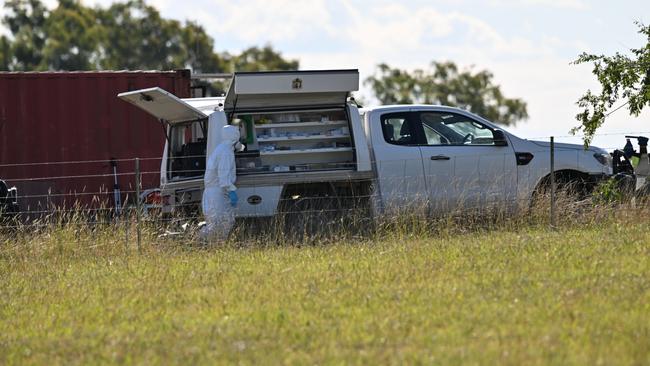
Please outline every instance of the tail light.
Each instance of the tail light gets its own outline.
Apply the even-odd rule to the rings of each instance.
[[[163,200],[161,195],[159,191],[154,191],[150,193],[145,197],[144,202],[145,204],[154,205],[158,205],[162,204]]]

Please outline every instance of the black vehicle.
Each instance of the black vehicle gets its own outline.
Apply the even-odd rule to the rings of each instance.
[[[19,211],[19,208],[17,200],[17,191],[16,187],[9,188],[4,180],[0,179],[0,224],[16,217]]]

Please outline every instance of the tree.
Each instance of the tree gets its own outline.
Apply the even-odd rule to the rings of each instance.
[[[584,134],[584,142],[586,146],[590,144],[596,131],[610,114],[626,105],[630,115],[638,116],[645,106],[650,105],[650,26],[645,26],[639,22],[635,22],[639,28],[639,33],[647,38],[646,45],[640,48],[630,50],[631,55],[625,55],[617,53],[613,56],[598,55],[582,53],[573,64],[594,63],[593,72],[601,86],[602,90],[598,95],[589,90],[578,100],[577,105],[583,110],[575,116],[581,125],[570,130],[574,134],[582,131]],[[610,111],[614,104],[620,100],[624,100],[623,104]]]
[[[45,22],[49,14],[43,3],[38,0],[9,0],[5,2],[4,7],[8,10],[8,14],[3,17],[3,22],[9,29],[13,36],[13,40],[10,45],[8,54],[12,56],[7,69],[19,71],[38,70],[43,58],[43,51],[46,39]]]
[[[233,56],[225,54],[221,57],[226,61],[225,72],[233,72],[238,71],[242,72],[269,71],[280,71],[297,70],[299,67],[299,60],[288,60],[283,58],[281,54],[273,49],[269,44],[262,48],[256,47],[251,47],[241,52],[241,54]],[[225,94],[229,86],[229,81],[215,81],[211,82],[205,81],[195,81],[195,85],[207,86],[208,95],[221,95]]]
[[[9,65],[12,60],[11,45],[10,40],[5,36],[0,36],[0,71],[9,71]]]
[[[378,65],[379,76],[371,76],[365,80],[365,84],[370,86],[374,92],[376,98],[383,104],[409,104],[419,99],[420,94],[416,78],[407,72],[399,69],[394,69],[385,64]]]
[[[225,72],[227,66],[223,56],[214,52],[214,40],[206,33],[204,28],[200,25],[191,21],[186,23],[182,33],[183,42],[186,46],[187,54],[185,58],[186,65],[191,68],[196,72],[209,73]]]
[[[100,46],[103,56],[100,63],[101,69],[128,69],[132,70],[151,69],[165,70],[186,67],[186,45],[183,41],[183,27],[178,21],[164,19],[154,7],[146,5],[143,0],[133,0],[122,3],[115,3],[106,9],[98,8],[97,17],[103,29]]]
[[[251,71],[288,70],[297,70],[299,66],[299,62],[296,60],[287,60],[282,57],[280,53],[276,52],[269,44],[262,48],[255,47],[251,47],[245,50],[239,56],[234,56],[231,60],[231,71]]]
[[[41,61],[36,68],[40,70],[87,70],[94,69],[98,66],[99,60],[98,46],[100,41],[99,36],[102,30],[96,23],[95,11],[84,6],[77,0],[60,0],[58,7],[53,10],[45,20],[44,30],[47,37],[45,42]]]
[[[365,83],[371,87],[377,99],[384,104],[409,104],[414,103],[437,104],[460,107],[503,125],[513,125],[518,121],[528,119],[526,103],[520,99],[510,99],[503,96],[499,86],[493,84],[493,74],[485,70],[473,73],[471,69],[461,71],[453,62],[432,62],[429,70],[418,69],[412,72],[391,67],[385,64],[378,65],[378,75],[374,75],[366,79]]]
[[[40,0],[7,0],[4,6],[8,10],[2,21],[10,29],[11,37],[0,37],[0,68],[13,71],[54,70],[102,70],[106,69],[129,70],[164,70],[189,68],[196,72],[211,73],[239,71],[284,70],[298,69],[298,60],[286,60],[270,46],[249,48],[235,56],[214,52],[214,41],[200,24],[190,21],[182,22],[163,18],[157,9],[146,4],[145,0],[129,0],[125,2],[116,2],[105,8],[84,6],[79,0],[60,0],[56,8],[50,12]]]

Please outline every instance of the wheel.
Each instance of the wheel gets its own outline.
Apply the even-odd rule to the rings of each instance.
[[[370,184],[358,183],[340,184],[336,185],[327,183],[317,184],[299,185],[287,188],[283,194],[279,212],[284,222],[285,233],[291,237],[303,240],[322,235],[334,235],[338,232],[343,234],[363,232],[372,218],[370,203]]]

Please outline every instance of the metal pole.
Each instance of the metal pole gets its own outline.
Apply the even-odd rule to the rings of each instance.
[[[230,73],[196,73],[191,75],[191,79],[231,79],[234,75]]]
[[[131,218],[130,210],[126,210],[123,215],[125,230],[125,253],[128,253],[129,245],[129,226]],[[125,202],[128,202],[128,193],[125,198]]]
[[[139,158],[135,158],[135,169],[136,191],[136,217],[137,239],[137,248],[139,253],[141,253],[141,235],[140,218],[141,212],[140,195],[141,181],[140,166],[140,162]]]
[[[550,214],[550,223],[552,228],[556,228],[556,185],[554,171],[554,136],[550,136],[550,177],[551,181]]]

